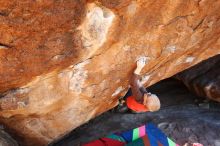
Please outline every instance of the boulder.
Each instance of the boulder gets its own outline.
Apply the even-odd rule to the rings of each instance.
[[[45,1],[41,0],[28,1],[24,0],[0,1],[0,90],[1,94],[0,103],[0,122],[6,126],[9,132],[15,136],[21,145],[45,145],[60,138],[82,124],[117,105],[119,96],[123,95],[129,87],[128,81],[138,58],[145,57],[148,61],[142,73],[143,77],[142,81],[146,87],[171,76],[215,55],[220,53],[220,1],[212,0],[178,0],[174,1],[166,0],[139,0],[135,1],[129,0],[71,0],[59,1],[49,0]]]
[[[212,57],[207,60],[203,61],[200,63],[176,75],[175,77],[183,82],[188,88],[188,89],[196,94],[200,97],[206,97],[209,99],[214,100],[218,102],[220,102],[220,55],[215,55],[217,56]]]

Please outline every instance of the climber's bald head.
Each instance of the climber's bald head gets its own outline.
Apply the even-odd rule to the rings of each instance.
[[[152,94],[144,94],[144,104],[148,109],[148,110],[152,112],[157,111],[160,109],[160,101],[158,97],[156,95]]]

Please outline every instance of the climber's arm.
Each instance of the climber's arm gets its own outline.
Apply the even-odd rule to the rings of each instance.
[[[146,62],[146,59],[142,58],[141,59],[137,61],[137,66],[132,75],[130,82],[132,93],[135,98],[137,102],[142,103],[143,103],[143,95],[146,91],[146,90],[140,82],[141,77],[140,75],[141,71],[143,68]]]
[[[135,98],[137,102],[142,103],[143,103],[143,95],[141,91],[140,90],[140,82],[139,84],[140,80],[139,82],[140,76],[141,75],[138,75],[134,73],[133,72],[130,82],[132,93]]]

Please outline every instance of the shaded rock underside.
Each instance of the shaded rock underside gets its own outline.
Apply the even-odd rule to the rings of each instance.
[[[212,100],[214,100],[220,102],[220,55],[217,55],[213,57],[200,63],[195,66],[180,73],[175,76],[177,78],[181,80],[188,88],[199,96],[202,97],[207,97]]]

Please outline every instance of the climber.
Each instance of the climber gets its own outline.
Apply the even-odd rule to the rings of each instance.
[[[140,81],[141,77],[140,75],[141,71],[145,65],[146,63],[146,58],[143,57],[138,60],[137,59],[137,64],[136,68],[132,74],[130,81],[131,90],[132,92],[132,96],[127,97],[126,99],[120,101],[126,101],[123,103],[124,102],[119,103],[118,109],[116,109],[118,113],[119,112],[124,112],[128,110],[126,109],[130,109],[132,112],[139,113],[145,112],[149,111],[152,112],[156,111],[160,109],[160,102],[159,98],[155,95],[148,92],[147,91]]]

